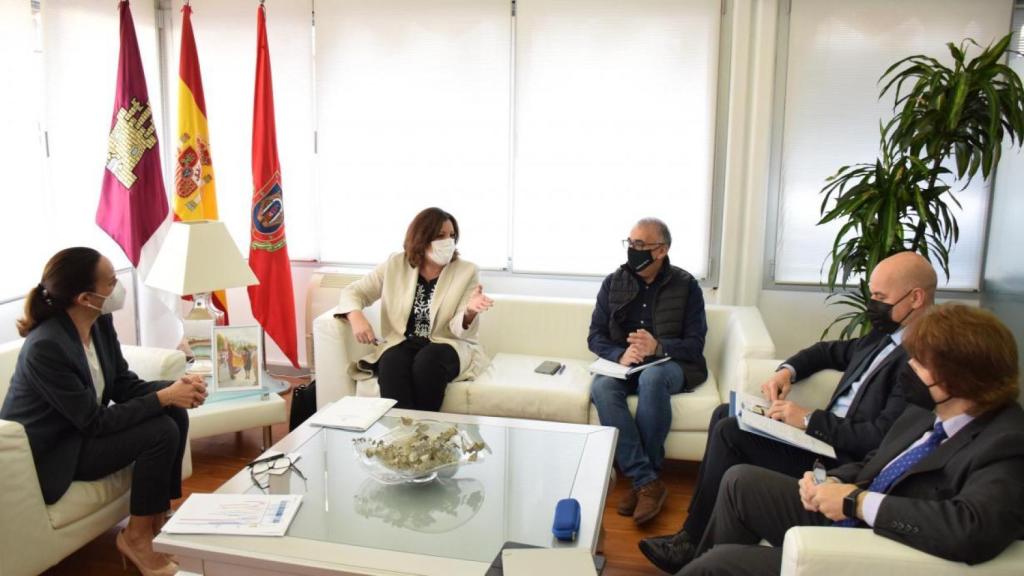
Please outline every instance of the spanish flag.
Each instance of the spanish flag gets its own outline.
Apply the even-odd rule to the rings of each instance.
[[[179,67],[178,104],[178,141],[175,176],[174,217],[175,221],[218,220],[215,178],[210,151],[206,107],[196,46],[191,21],[192,8],[186,3],[182,9],[182,31]],[[224,291],[215,291],[213,297],[215,306],[224,312],[227,321],[227,303]]]

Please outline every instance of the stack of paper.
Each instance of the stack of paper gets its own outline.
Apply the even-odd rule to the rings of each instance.
[[[539,574],[557,574],[561,576],[596,576],[596,571],[589,550],[577,548],[531,548],[529,549],[504,549],[502,555],[503,575],[508,576],[535,576]]]
[[[162,531],[172,534],[203,534],[269,536],[284,536],[301,503],[302,495],[192,494],[163,527]]]
[[[589,371],[593,374],[599,374],[622,380],[626,380],[629,375],[636,373],[650,367],[670,360],[671,358],[666,356],[643,364],[631,366],[626,366],[600,358],[598,359],[589,366]]]
[[[803,430],[757,413],[752,409],[756,407],[767,408],[769,402],[756,396],[734,392],[734,410],[739,426],[742,430],[771,438],[820,455],[835,459],[836,455],[834,448],[828,444],[810,436]]]
[[[309,420],[310,424],[317,426],[336,428],[361,432],[367,430],[391,408],[396,404],[396,400],[387,398],[346,396],[315,413]]]

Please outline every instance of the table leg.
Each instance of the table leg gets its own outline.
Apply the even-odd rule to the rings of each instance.
[[[262,429],[262,444],[261,449],[266,450],[272,445],[272,441],[271,426],[264,426]]]

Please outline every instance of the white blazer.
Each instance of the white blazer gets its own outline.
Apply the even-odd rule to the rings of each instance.
[[[455,380],[473,379],[486,368],[487,359],[477,339],[480,315],[475,318],[468,328],[463,328],[463,320],[469,299],[479,282],[477,266],[459,258],[445,266],[437,280],[430,306],[431,333],[429,338],[431,342],[449,344],[456,350],[460,361],[460,372]],[[393,254],[371,272],[341,291],[338,313],[343,315],[366,307],[381,299],[381,331],[386,343],[358,361],[375,364],[386,350],[404,341],[408,318],[412,308],[419,272],[407,262],[403,251]],[[349,366],[349,372],[358,379],[365,379],[368,375],[356,366]]]

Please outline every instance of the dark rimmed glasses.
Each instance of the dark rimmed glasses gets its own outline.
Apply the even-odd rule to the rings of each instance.
[[[624,248],[632,248],[636,250],[642,251],[655,248],[655,247],[664,245],[664,242],[647,243],[642,240],[634,240],[627,238],[622,240],[622,244]]]
[[[268,490],[270,481],[269,476],[273,473],[281,473],[286,470],[290,470],[294,472],[305,481],[306,477],[294,464],[291,458],[283,454],[277,455],[257,460],[252,462],[247,465],[250,471],[250,476],[253,483],[262,490]]]

